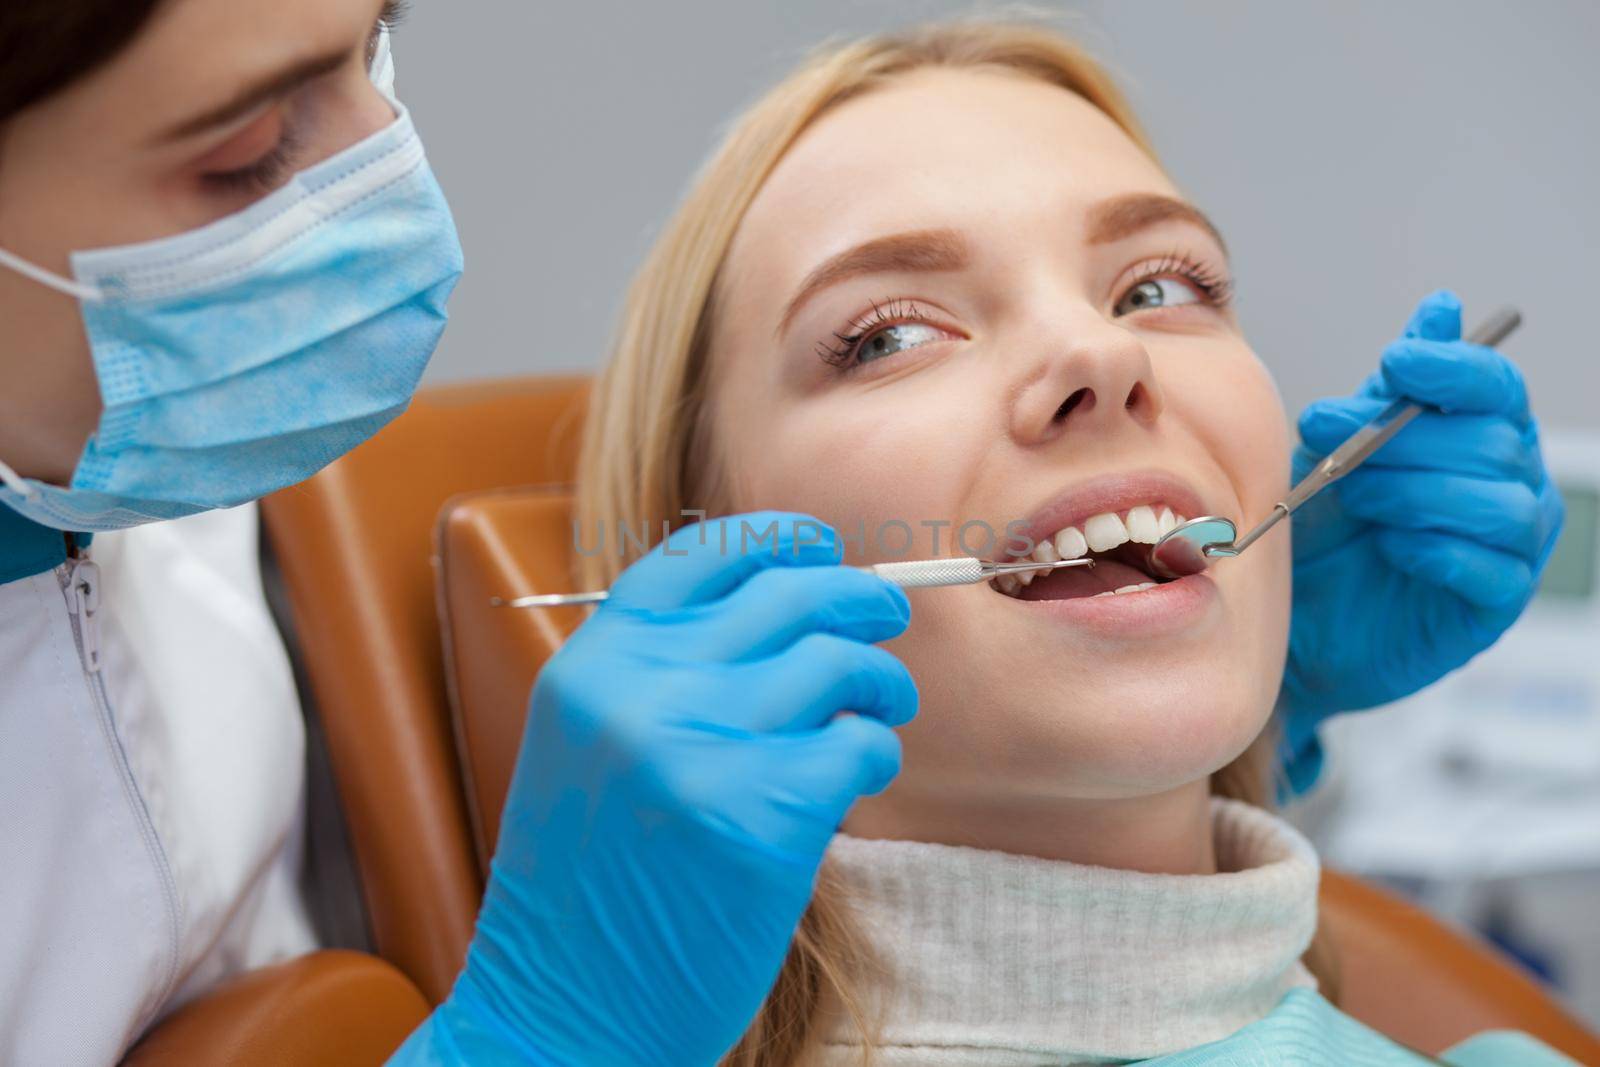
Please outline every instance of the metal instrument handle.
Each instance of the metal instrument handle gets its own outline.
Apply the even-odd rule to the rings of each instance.
[[[1423,407],[1403,398],[1394,401],[1313,468],[1274,509],[1264,521],[1235,543],[1233,554],[1242,551],[1278,522],[1292,513],[1324,488],[1359,466],[1423,411]],[[1492,347],[1507,337],[1522,321],[1520,313],[1513,308],[1500,308],[1464,338],[1470,343]]]
[[[976,583],[984,579],[983,561],[974,557],[949,557],[934,559],[899,561],[860,566],[858,569],[872,573],[902,588],[933,587]]]

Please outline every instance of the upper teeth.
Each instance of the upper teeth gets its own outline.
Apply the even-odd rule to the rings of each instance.
[[[1109,551],[1127,542],[1154,544],[1163,535],[1186,520],[1168,507],[1156,505],[1138,505],[1121,514],[1113,512],[1101,513],[1088,518],[1081,529],[1074,526],[1064,527],[1051,537],[1040,539],[1028,557],[1042,563],[1082,557],[1088,553]],[[1014,594],[1045,570],[1001,575],[996,581],[1001,591]],[[1139,587],[1126,587],[1115,592],[1139,591],[1151,585],[1146,584]]]

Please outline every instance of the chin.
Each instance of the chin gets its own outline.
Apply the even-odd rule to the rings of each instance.
[[[1051,777],[1057,786],[1080,795],[1106,798],[1145,795],[1167,791],[1203,778],[1237,758],[1259,736],[1271,716],[1271,696],[1254,686],[1239,686],[1238,679],[1252,674],[1248,666],[1214,661],[1187,671],[1172,670],[1163,677],[1129,679],[1121,684],[1103,684],[1087,702],[1058,701],[1060,714],[1048,717],[1034,716],[1035,753],[1049,751],[1055,758],[1034,759],[1033,773]]]
[[[1244,570],[1198,586],[1198,603],[1182,626],[1174,627],[1164,611],[1145,618],[1134,610],[1149,593],[1093,601],[1025,602],[979,587],[922,598],[916,606],[919,629],[888,644],[911,668],[922,695],[922,711],[902,732],[905,766],[955,789],[1088,799],[1111,799],[1158,794],[1200,780],[1239,757],[1268,726],[1282,673],[1287,633],[1288,609],[1259,590],[1271,573],[1264,567],[1259,577]],[[1067,612],[1099,610],[1104,604],[1128,617],[1081,619]]]
[[[1117,799],[1165,792],[1206,777],[1241,755],[1268,725],[1276,693],[1241,680],[1263,677],[1263,665],[1214,656],[1169,663],[1160,668],[1127,666],[1093,674],[1087,686],[1082,668],[1062,661],[1043,671],[1016,663],[988,663],[979,678],[968,674],[957,693],[936,685],[924,686],[924,711],[903,730],[906,766],[919,766],[953,787],[959,781],[988,793],[995,790],[997,777],[1004,777],[1007,791],[1081,799]]]

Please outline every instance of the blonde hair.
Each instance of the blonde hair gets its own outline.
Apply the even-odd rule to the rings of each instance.
[[[708,361],[723,264],[742,218],[773,168],[810,124],[838,105],[926,67],[994,71],[1038,80],[1079,95],[1117,123],[1137,145],[1156,158],[1130,107],[1101,66],[1076,44],[1051,29],[1031,23],[963,21],[863,39],[820,49],[743,115],[701,171],[629,289],[613,352],[593,391],[579,463],[576,513],[581,531],[649,530],[648,542],[689,521],[680,511],[695,505],[715,515],[729,510],[724,469],[710,435]],[[851,919],[846,894],[825,865],[775,985],[748,1031],[723,1062],[731,1067],[789,1067],[814,1045],[817,1016],[825,989],[834,995],[871,1044],[864,1006],[852,986],[875,961]],[[1211,792],[1268,808],[1275,788],[1275,731],[1269,728],[1242,756],[1212,775]],[[630,560],[610,550],[579,555],[578,588],[605,587]],[[1321,952],[1321,932],[1305,958],[1331,999],[1333,976]]]

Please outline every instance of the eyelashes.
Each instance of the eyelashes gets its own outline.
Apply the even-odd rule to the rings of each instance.
[[[1174,251],[1141,267],[1124,288],[1123,293],[1144,282],[1161,277],[1177,277],[1191,284],[1207,304],[1217,308],[1227,307],[1234,297],[1234,282],[1227,272],[1202,262],[1182,252]]]
[[[290,118],[286,119],[277,141],[267,152],[248,164],[227,170],[207,172],[199,175],[201,183],[208,191],[223,195],[244,193],[262,195],[276,190],[292,175],[303,145],[293,124],[295,116],[291,111]],[[381,32],[384,27],[394,29],[410,15],[410,0],[386,0],[368,36],[364,50],[366,68],[370,71]]]
[[[201,177],[207,187],[219,193],[232,193],[241,192],[268,193],[281,185],[291,172],[300,144],[293,131],[285,127],[276,145],[260,158],[246,166],[228,171],[207,173]]]
[[[817,350],[820,358],[829,365],[842,370],[855,366],[862,343],[876,331],[886,327],[908,322],[923,321],[920,310],[914,302],[888,298],[882,305],[873,301],[869,312],[851,324],[849,334],[833,332],[831,341],[818,341]]]
[[[844,332],[832,332],[830,338],[817,343],[816,350],[821,360],[841,373],[852,373],[864,366],[859,357],[863,346],[876,334],[892,327],[912,323],[933,325],[914,301],[892,298],[872,303],[869,311],[851,322]],[[1176,278],[1191,286],[1205,306],[1220,310],[1231,304],[1236,292],[1231,275],[1221,267],[1207,263],[1183,251],[1174,251],[1142,264],[1113,296],[1112,307],[1118,305],[1126,294],[1141,284],[1158,278]]]

